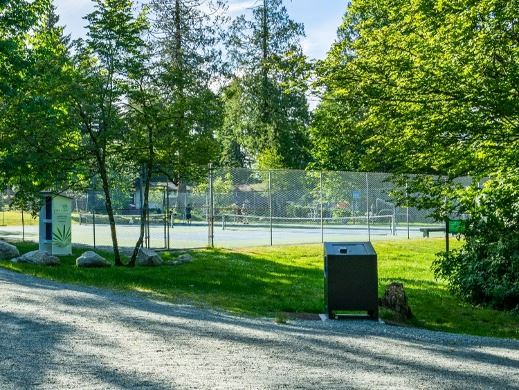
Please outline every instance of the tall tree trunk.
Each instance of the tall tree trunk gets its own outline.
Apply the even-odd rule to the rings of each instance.
[[[261,95],[262,102],[261,115],[261,119],[264,125],[268,125],[268,132],[265,136],[266,145],[263,145],[263,147],[273,148],[277,140],[276,129],[273,122],[273,114],[270,90],[269,74],[270,70],[269,58],[270,54],[269,50],[270,30],[268,15],[269,9],[269,5],[268,0],[263,0],[262,27],[262,37],[261,46],[262,54],[261,83]]]
[[[145,171],[144,182],[145,180],[144,187],[143,205],[141,212],[140,234],[135,246],[129,263],[127,264],[132,267],[135,266],[138,253],[143,244],[146,222],[148,220],[149,210],[149,194],[152,175],[154,163],[154,147],[153,130],[151,126],[148,126],[148,146],[148,158],[146,162]]]
[[[150,159],[147,163],[145,168],[143,206],[141,210],[140,232],[139,237],[136,243],[130,260],[127,266],[134,267],[136,264],[136,260],[140,249],[143,245],[145,232],[146,222],[148,220],[149,210],[149,195],[152,173],[153,165],[153,161]]]
[[[182,17],[181,0],[175,0],[175,25],[174,44],[175,48],[173,60],[174,62],[174,67],[178,71],[176,84],[174,88],[175,94],[175,105],[180,108],[176,114],[175,126],[178,130],[178,135],[179,133],[184,140],[185,136],[184,131],[186,131],[185,120],[186,115],[185,100],[185,91],[184,62],[183,44]],[[181,171],[183,165],[182,160],[184,157],[180,147],[177,151],[178,166],[177,170]]]
[[[105,205],[109,220],[112,241],[113,245],[114,257],[114,262],[116,266],[120,266],[124,265],[121,260],[118,244],[114,214],[111,198],[110,188],[110,184],[108,178],[105,160],[98,151],[96,156],[99,166],[99,172],[101,176],[102,182],[103,191],[105,196]]]

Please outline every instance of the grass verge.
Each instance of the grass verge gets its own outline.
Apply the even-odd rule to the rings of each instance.
[[[75,258],[84,251],[75,247],[73,256],[63,257],[61,266],[45,268],[2,261],[0,266],[8,269],[58,281],[103,287],[118,290],[140,292],[173,302],[189,302],[245,315],[278,317],[280,313],[323,313],[323,266],[321,245],[307,245],[295,247],[253,248],[233,250],[204,250],[192,251],[195,262],[178,266],[166,266],[154,268],[141,268],[79,269],[75,267]],[[394,281],[403,282],[415,317],[407,324],[429,329],[486,336],[519,338],[519,314],[472,306],[461,301],[450,293],[444,283],[434,280],[430,267],[435,253],[443,249],[443,239],[431,239],[405,241],[375,242],[379,266],[379,297],[383,294],[386,285]],[[22,253],[36,249],[36,244],[25,243],[17,245]],[[392,320],[391,312],[382,310],[381,315],[383,319]],[[162,257],[166,260],[174,260],[175,254],[166,252]],[[100,253],[111,261],[113,257],[108,253]]]

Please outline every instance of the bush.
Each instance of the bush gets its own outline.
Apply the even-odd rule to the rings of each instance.
[[[465,237],[465,243],[461,249],[439,255],[432,266],[436,276],[447,280],[451,290],[472,303],[489,305],[495,308],[504,309],[519,309],[519,175],[510,173],[500,175],[486,182],[484,187],[475,198],[474,206],[471,211],[471,216],[466,226]]]

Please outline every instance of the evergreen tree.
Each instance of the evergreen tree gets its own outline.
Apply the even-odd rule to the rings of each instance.
[[[152,45],[158,49],[155,57],[158,58],[155,75],[156,89],[159,93],[164,106],[162,115],[164,119],[163,124],[160,152],[156,157],[156,162],[160,171],[183,189],[187,180],[195,178],[201,174],[200,165],[206,165],[215,158],[217,151],[214,135],[221,122],[221,102],[211,88],[223,72],[221,51],[219,48],[220,26],[224,21],[222,14],[226,7],[222,1],[200,0],[153,0],[151,5],[155,21],[153,25],[155,40]]]
[[[238,83],[234,88],[239,88],[240,92],[232,95],[234,99],[239,98],[239,103],[228,98],[226,111],[237,117],[238,123],[223,130],[223,137],[235,137],[238,125],[239,141],[251,160],[263,162],[264,167],[278,167],[305,168],[309,158],[307,151],[307,127],[309,120],[308,104],[305,96],[308,65],[299,41],[304,35],[304,26],[291,20],[281,0],[263,0],[260,5],[254,8],[250,19],[240,15],[232,24],[228,40],[229,52],[235,71],[235,77]],[[239,111],[232,108],[238,104],[242,106]],[[226,143],[234,148],[233,144]]]

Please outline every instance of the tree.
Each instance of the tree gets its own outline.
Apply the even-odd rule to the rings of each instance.
[[[362,140],[362,153],[355,153],[367,168],[380,169],[385,167],[393,172],[447,174],[453,177],[469,174],[478,175],[502,166],[502,157],[509,156],[517,139],[517,94],[514,87],[517,82],[516,24],[512,22],[517,15],[512,3],[496,3],[489,1],[472,1],[434,3],[402,1],[395,3],[360,0],[351,3],[339,32],[339,39],[320,68],[319,81],[325,91],[321,109],[330,118],[318,126],[351,123],[351,118],[355,118],[354,123],[340,131],[342,137]],[[343,106],[343,111],[326,110],[326,106]],[[333,143],[327,151],[334,154]],[[384,162],[377,158],[384,155]],[[324,155],[328,149],[319,152]]]
[[[138,61],[140,67],[135,69],[130,78],[128,109],[131,129],[126,140],[130,157],[142,168],[141,185],[143,189],[143,203],[141,213],[141,229],[129,265],[133,266],[144,239],[145,223],[149,214],[149,199],[152,176],[158,173],[185,189],[186,180],[196,178],[200,173],[200,165],[209,163],[215,154],[216,146],[212,135],[219,124],[219,102],[215,94],[211,91],[210,86],[218,72],[219,52],[216,48],[217,31],[214,18],[202,7],[206,5],[217,13],[224,5],[205,1],[157,0],[150,4],[154,14],[153,37]]]
[[[517,88],[519,77],[519,32],[518,25],[519,9],[516,2],[497,2],[488,0],[429,2],[356,0],[349,6],[339,33],[339,39],[320,68],[319,82],[324,91],[323,102],[317,113],[322,123],[316,123],[316,129],[339,123],[340,136],[349,140],[341,144],[325,143],[316,136],[314,146],[320,156],[340,153],[339,147],[347,146],[345,157],[358,159],[365,169],[385,169],[396,174],[421,173],[435,175],[407,177],[408,193],[417,195],[408,200],[411,204],[426,208],[434,208],[437,220],[463,215],[467,217],[466,241],[462,250],[455,255],[442,258],[437,265],[437,274],[448,278],[454,290],[479,302],[510,307],[510,299],[495,293],[506,284],[497,283],[497,273],[501,279],[517,280],[517,268],[511,267],[501,274],[491,267],[477,276],[477,267],[460,265],[476,264],[473,259],[489,264],[496,252],[479,250],[481,242],[490,248],[502,247],[499,257],[513,263],[518,234],[514,212],[508,217],[509,207],[505,203],[518,194],[507,190],[515,181],[518,166],[519,120],[519,94]],[[487,232],[493,228],[502,233],[508,228],[512,238],[505,241]],[[474,183],[468,187],[460,185],[459,177],[471,175]],[[471,278],[479,283],[464,283]],[[484,185],[479,185],[482,178],[487,180]],[[452,259],[458,262],[454,271]],[[463,281],[460,275],[469,272]],[[361,148],[354,146],[360,140]]]
[[[228,39],[229,53],[235,68],[235,84],[231,87],[235,91],[227,100],[226,112],[240,120],[232,126],[229,120],[221,135],[228,139],[236,136],[238,126],[239,135],[238,140],[252,161],[279,162],[283,167],[304,168],[308,161],[306,129],[309,121],[309,111],[305,94],[308,71],[308,62],[302,51],[300,40],[304,35],[304,26],[290,19],[281,0],[263,0],[260,5],[254,8],[250,19],[240,15],[232,24]],[[235,143],[223,142],[229,147],[236,148]]]
[[[86,17],[88,24],[88,37],[86,42],[78,41],[76,47],[75,66],[74,105],[77,116],[81,123],[84,156],[91,158],[94,173],[100,177],[109,221],[116,265],[122,265],[118,246],[112,198],[111,176],[130,163],[124,159],[122,141],[127,128],[124,116],[124,103],[128,96],[128,77],[140,66],[138,62],[139,54],[144,48],[143,33],[146,27],[145,17],[142,13],[135,18],[133,12],[135,3],[131,0],[95,0],[95,10]]]
[[[68,89],[70,82],[70,60],[67,47],[68,39],[63,36],[63,28],[57,26],[58,21],[51,0],[28,3],[19,2],[2,5],[0,23],[0,51],[5,58],[0,63],[0,89],[4,92],[0,96],[0,168],[3,183],[16,189],[15,202],[24,207],[30,207],[34,213],[39,210],[40,200],[40,191],[49,190],[57,192],[72,188],[82,180],[82,175],[77,165],[78,133],[67,105]]]
[[[185,188],[185,183],[191,179],[196,179],[201,175],[200,166],[206,165],[213,160],[217,152],[217,145],[213,135],[221,124],[221,102],[211,88],[223,72],[221,52],[219,46],[220,26],[224,20],[222,15],[225,5],[222,1],[196,0],[153,0],[151,5],[155,20],[153,27],[155,39],[152,45],[158,49],[156,55],[159,59],[156,64],[155,85],[163,103],[164,128],[162,132],[160,152],[156,156],[157,169],[181,188]]]

